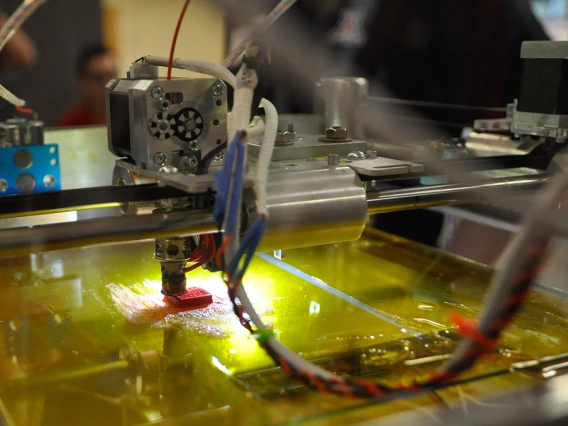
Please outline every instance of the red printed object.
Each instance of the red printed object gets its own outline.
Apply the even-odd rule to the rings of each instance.
[[[212,294],[201,288],[197,287],[192,287],[183,295],[178,297],[172,296],[165,296],[165,299],[171,304],[175,306],[180,308],[184,307],[201,306],[211,304],[213,300]]]

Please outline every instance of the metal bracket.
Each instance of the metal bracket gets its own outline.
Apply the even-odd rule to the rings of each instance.
[[[272,161],[280,161],[315,158],[326,158],[330,154],[336,154],[345,158],[350,153],[356,151],[366,152],[368,149],[367,142],[358,140],[340,141],[336,141],[332,143],[318,140],[318,136],[314,135],[302,135],[302,138],[295,140],[293,145],[281,146],[276,144],[273,154]],[[260,143],[248,143],[248,149],[249,155],[254,158],[258,158],[260,147]]]
[[[421,164],[396,160],[387,158],[379,157],[380,158],[356,161],[349,163],[344,163],[359,174],[367,176],[373,176],[377,177],[409,173],[418,173],[424,171],[424,166]]]

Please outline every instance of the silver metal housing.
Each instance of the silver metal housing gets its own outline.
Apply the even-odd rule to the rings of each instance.
[[[223,82],[213,79],[136,80],[128,79],[117,79],[109,82],[106,89],[108,134],[109,150],[119,157],[129,157],[141,170],[158,171],[165,166],[172,166],[182,170],[194,170],[203,157],[227,139],[227,110],[226,87]]]

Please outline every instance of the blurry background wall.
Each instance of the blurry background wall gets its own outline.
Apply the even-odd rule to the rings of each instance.
[[[38,66],[32,70],[16,72],[0,68],[0,78],[7,87],[28,101],[29,106],[39,111],[41,118],[49,124],[53,123],[61,113],[78,101],[75,76],[75,63],[78,52],[86,45],[103,40],[116,55],[120,75],[124,75],[131,61],[147,54],[167,56],[175,24],[184,0],[50,0],[23,26],[37,44],[40,60]],[[220,62],[226,53],[228,36],[222,13],[208,0],[192,0],[181,32],[176,55]],[[554,38],[568,40],[568,0],[534,0],[533,4],[537,13],[544,22],[549,32]],[[0,9],[10,14],[22,0],[1,0]],[[232,34],[238,38],[248,32],[249,27],[241,34]],[[186,73],[174,70],[174,75],[180,76]],[[253,0],[241,0],[245,4]]]
[[[120,74],[124,74],[132,61],[142,56],[149,54],[160,56],[168,56],[172,37],[179,14],[184,2],[183,0],[102,0],[102,12],[104,27],[104,35],[106,44],[116,52]],[[223,14],[208,0],[192,0],[180,32],[175,56],[221,62],[226,52],[226,35]],[[174,70],[173,76],[183,76],[188,74],[181,71]]]
[[[47,123],[55,122],[60,113],[78,100],[75,83],[75,61],[80,50],[85,46],[101,39],[101,20],[99,0],[53,0],[46,3],[36,11],[24,25],[25,30],[35,42],[39,56],[39,62],[36,67],[25,71],[14,71],[3,69],[0,75],[3,84],[18,96],[27,100],[28,106],[38,111],[41,118]],[[21,2],[21,0],[1,0],[0,7],[4,13],[11,14]]]
[[[40,118],[48,124],[53,124],[64,111],[79,101],[76,79],[76,60],[79,52],[86,46],[102,41],[115,53],[118,65],[119,76],[124,76],[131,62],[146,54],[167,56],[176,23],[184,0],[50,0],[37,10],[23,27],[35,42],[40,56],[37,66],[27,71],[14,71],[0,68],[0,79],[4,85],[28,102],[28,106],[39,112]],[[220,62],[226,52],[226,35],[223,15],[207,0],[192,0],[180,33],[175,56],[188,57]],[[7,14],[11,14],[22,0],[1,0],[0,9]],[[182,71],[174,71],[173,76],[188,75]]]
[[[535,12],[543,22],[549,34],[553,39],[560,40],[568,40],[568,0],[534,0],[532,1]]]

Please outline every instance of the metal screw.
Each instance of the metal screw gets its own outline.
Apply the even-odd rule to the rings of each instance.
[[[160,152],[159,152],[155,154],[153,158],[154,163],[159,166],[163,165],[166,161],[166,156],[164,153]]]
[[[339,155],[335,154],[329,154],[328,157],[328,166],[338,166],[339,164]]]
[[[359,151],[355,151],[348,154],[348,159],[352,160],[353,161],[363,160],[366,159],[366,155],[363,152]]]
[[[178,174],[179,172],[179,171],[176,167],[172,166],[164,166],[159,169],[159,173],[164,174]]]
[[[297,132],[295,132],[294,125],[295,124],[288,124],[288,133],[290,137],[290,140],[295,140],[297,137]]]
[[[223,93],[223,88],[220,84],[216,84],[211,87],[211,92],[214,97],[218,97],[222,95]]]
[[[198,161],[196,156],[188,156],[186,160],[185,161],[186,166],[191,168],[199,166],[198,165]]]
[[[285,143],[290,142],[290,133],[288,132],[282,132],[278,131],[276,137],[276,143]]]
[[[8,182],[6,180],[2,179],[0,179],[0,192],[4,193],[5,192],[8,190]]]
[[[367,153],[367,158],[370,159],[374,159],[378,158],[378,152],[375,150],[368,150]]]
[[[340,126],[336,126],[326,129],[326,138],[332,140],[344,140],[349,138],[349,133],[347,128],[339,127]]]
[[[156,242],[155,249],[155,254],[156,256],[160,256],[163,255],[164,249],[163,244],[160,242]]]
[[[218,154],[214,156],[214,161],[220,161],[224,158],[224,154],[223,152],[219,152]]]
[[[162,109],[163,111],[167,111],[170,108],[171,102],[167,100],[164,100],[162,103]]]
[[[43,180],[44,184],[44,186],[48,188],[53,188],[51,187],[55,186],[56,180],[54,176],[49,174],[45,176]]]
[[[151,89],[151,95],[153,99],[159,100],[163,98],[164,93],[163,89],[159,86],[156,86]]]
[[[199,149],[199,144],[195,141],[191,141],[189,145],[190,149],[194,151],[198,151]]]

